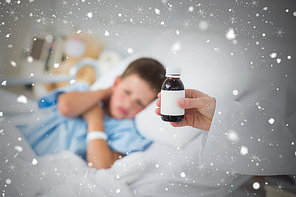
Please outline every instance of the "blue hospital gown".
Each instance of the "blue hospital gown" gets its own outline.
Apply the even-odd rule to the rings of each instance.
[[[53,90],[46,96],[38,101],[39,107],[43,110],[48,110],[45,116],[40,118],[34,125],[18,125],[18,127],[38,156],[57,153],[61,151],[68,150],[73,152],[86,160],[86,150],[87,146],[86,142],[87,124],[82,117],[69,118],[62,116],[57,108],[57,100],[59,95],[64,92],[75,91],[85,91],[89,89],[89,85],[84,83],[76,83],[72,85]],[[138,133],[133,119],[128,119],[120,120],[110,117],[104,112],[104,130],[108,137],[108,141],[107,142],[111,150],[124,154],[128,154],[137,151],[144,151],[153,141],[146,139]]]

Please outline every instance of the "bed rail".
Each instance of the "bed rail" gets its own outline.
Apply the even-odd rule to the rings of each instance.
[[[97,79],[101,74],[97,60],[92,58],[84,58],[76,64],[75,65],[71,67],[68,74],[43,74],[45,75],[27,77],[21,76],[14,76],[0,77],[0,82],[2,86],[23,85],[28,85],[36,83],[52,83],[68,81],[69,82],[74,79],[75,79],[78,72],[82,67],[86,66],[90,66],[95,69],[96,77]]]

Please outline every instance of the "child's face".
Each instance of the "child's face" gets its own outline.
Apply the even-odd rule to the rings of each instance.
[[[148,83],[135,74],[128,76],[123,79],[117,78],[112,88],[112,93],[110,98],[109,109],[112,117],[119,119],[130,119],[135,118],[135,115],[142,110],[151,102],[155,99],[155,93],[150,87]]]

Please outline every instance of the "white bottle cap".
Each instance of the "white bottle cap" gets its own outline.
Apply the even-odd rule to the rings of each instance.
[[[171,76],[180,76],[181,72],[181,68],[179,67],[166,67],[166,77]]]

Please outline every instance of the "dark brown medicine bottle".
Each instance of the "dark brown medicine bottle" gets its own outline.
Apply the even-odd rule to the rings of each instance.
[[[167,67],[166,70],[166,78],[162,85],[161,92],[161,117],[163,121],[174,122],[178,122],[183,120],[184,116],[184,109],[180,107],[177,103],[177,99],[180,98],[185,98],[185,91],[183,83],[180,78],[181,72],[181,68],[179,67]]]

